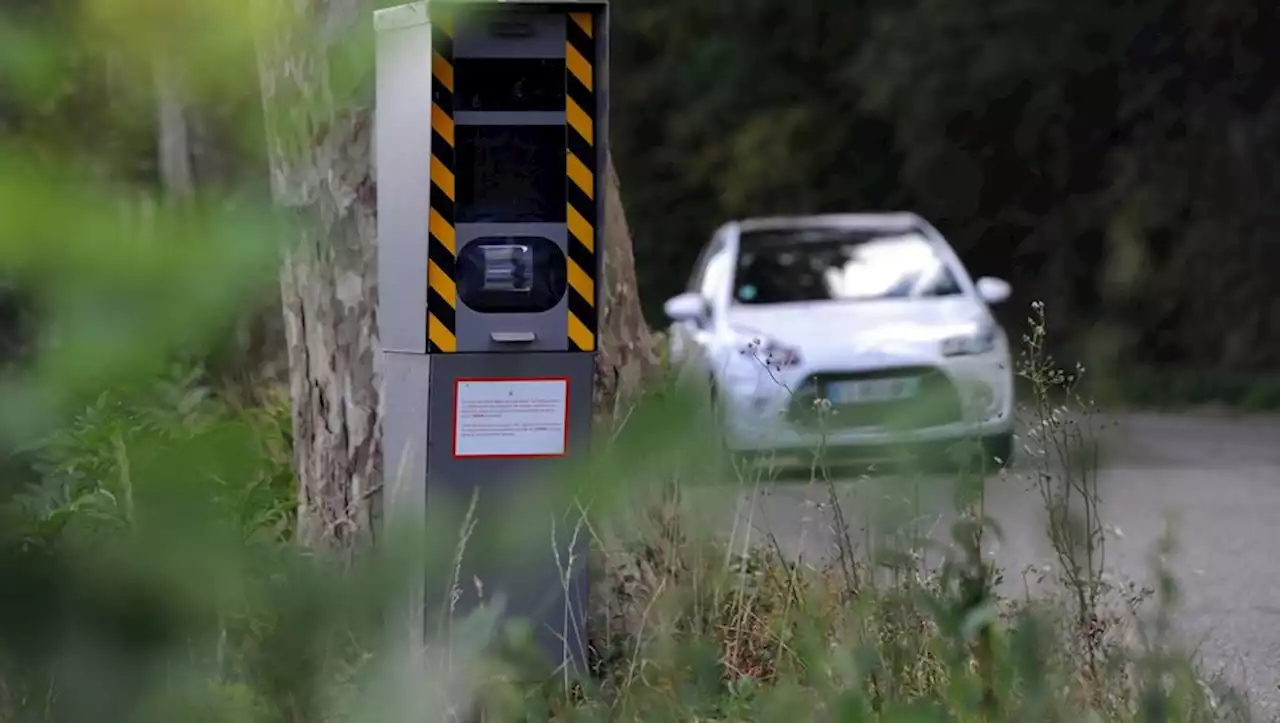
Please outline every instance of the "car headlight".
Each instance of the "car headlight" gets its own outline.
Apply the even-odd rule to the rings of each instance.
[[[997,330],[992,326],[984,326],[978,333],[954,336],[946,339],[942,342],[942,353],[946,356],[956,356],[984,354],[994,350],[997,340]]]
[[[772,340],[756,338],[740,349],[741,355],[770,370],[777,371],[797,366],[802,362],[799,350]]]
[[[780,371],[800,364],[800,354],[794,348],[758,337],[754,337],[737,346],[720,367],[720,381],[730,393],[752,395],[765,394],[780,383],[773,375]]]
[[[739,342],[737,348],[739,355],[752,360],[761,366],[773,371],[778,371],[799,365],[801,361],[799,350],[770,338],[769,335],[748,327],[735,326],[734,331],[738,336]]]
[[[801,356],[798,349],[777,343],[769,343],[764,346],[762,356],[765,363],[770,369],[779,370],[799,366],[801,362]]]

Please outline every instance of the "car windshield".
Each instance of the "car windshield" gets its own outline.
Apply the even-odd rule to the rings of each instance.
[[[742,232],[733,285],[733,299],[738,304],[758,305],[812,301],[858,301],[950,296],[962,293],[960,285],[933,243],[917,230],[880,231],[862,229],[818,228]]]

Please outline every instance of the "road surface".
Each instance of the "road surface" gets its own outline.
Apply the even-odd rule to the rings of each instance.
[[[1171,565],[1182,586],[1184,598],[1177,620],[1180,628],[1198,645],[1204,662],[1247,689],[1263,713],[1262,721],[1280,718],[1280,418],[1241,417],[1207,414],[1170,415],[1141,413],[1113,418],[1103,436],[1101,484],[1104,523],[1119,530],[1108,539],[1108,567],[1122,578],[1151,582],[1150,558],[1170,513],[1176,515],[1177,551]],[[756,539],[771,535],[787,554],[812,559],[831,555],[834,549],[828,486],[800,481],[779,482],[743,492],[736,513],[740,521],[750,516]],[[988,513],[1003,526],[1005,541],[994,545],[994,556],[1006,572],[1006,593],[1022,590],[1022,568],[1049,563],[1052,554],[1043,531],[1043,502],[1031,486],[1024,459],[1005,479],[991,478],[987,484]],[[925,479],[912,484],[901,479],[865,478],[841,481],[835,486],[856,537],[866,527],[861,518],[893,519],[885,504],[913,497],[912,504],[895,503],[900,519],[906,514],[939,541],[948,538],[953,484],[945,479]]]

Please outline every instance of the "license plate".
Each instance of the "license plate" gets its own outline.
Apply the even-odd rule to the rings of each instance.
[[[900,400],[912,397],[917,393],[920,383],[918,378],[888,378],[882,379],[833,382],[827,385],[827,398],[834,404],[849,404],[880,403]]]

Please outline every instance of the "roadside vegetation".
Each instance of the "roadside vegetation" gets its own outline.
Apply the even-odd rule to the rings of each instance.
[[[1259,413],[1280,411],[1280,376],[1272,374],[1252,374],[1152,367],[1132,369],[1114,375],[1109,382],[1098,389],[1098,396],[1110,405],[1144,409],[1199,409],[1246,413]]]
[[[448,585],[484,584],[447,579],[455,557],[484,542],[435,530],[425,569],[432,571],[433,635],[423,650],[388,649],[380,612],[404,590],[404,560],[385,539],[377,555],[337,562],[303,554],[291,540],[295,486],[290,464],[287,406],[279,404],[236,405],[187,364],[143,384],[105,393],[67,424],[20,451],[25,476],[4,509],[0,615],[3,657],[0,718],[7,721],[188,720],[221,721],[462,720],[480,704],[488,720],[743,721],[1249,721],[1248,705],[1221,682],[1205,676],[1170,627],[1179,597],[1171,566],[1176,528],[1152,555],[1151,580],[1118,584],[1108,574],[1106,513],[1097,485],[1092,408],[1076,391],[1077,379],[1056,369],[1035,331],[1025,339],[1020,372],[1032,388],[1019,463],[1000,475],[1028,480],[1042,495],[1054,559],[1032,570],[998,570],[989,551],[1000,525],[984,515],[984,500],[1007,480],[960,473],[949,534],[924,535],[889,512],[874,532],[854,523],[845,488],[818,466],[804,483],[826,491],[825,518],[834,520],[836,546],[824,560],[794,560],[768,532],[756,531],[748,504],[724,527],[701,523],[695,497],[715,494],[721,507],[764,492],[767,480],[754,471],[735,469],[675,440],[695,438],[685,399],[670,389],[642,401],[583,473],[596,508],[582,532],[592,539],[591,671],[565,672],[539,685],[519,684],[521,633],[484,609],[464,618],[450,617]],[[1017,600],[1000,597],[998,583],[1009,575],[1035,580]],[[1043,307],[1036,306],[1030,327],[1044,329]]]
[[[355,385],[374,390],[369,79],[370,48],[346,2],[252,3],[298,13],[258,19],[242,3],[16,2],[0,11],[0,555],[0,723],[284,723],[438,721],[573,721],[1186,722],[1251,720],[1247,703],[1199,666],[1177,634],[1176,523],[1152,557],[1149,581],[1115,581],[1107,562],[1107,512],[1097,475],[1098,414],[1077,371],[1050,358],[1044,306],[1032,306],[1020,365],[1028,403],[1017,465],[990,476],[964,469],[943,480],[900,469],[902,498],[862,509],[848,493],[875,483],[873,473],[852,482],[816,463],[799,483],[814,491],[814,533],[835,540],[827,555],[798,559],[740,503],[769,493],[769,476],[721,460],[696,402],[669,380],[656,380],[600,428],[596,453],[560,481],[588,514],[573,532],[591,540],[590,666],[527,684],[527,631],[492,606],[464,616],[453,610],[459,588],[487,583],[458,577],[459,558],[494,551],[468,527],[313,535],[361,542],[335,551],[299,538],[299,481],[293,432],[301,398],[328,424]],[[615,177],[607,217],[601,345],[618,387],[650,350],[637,296],[660,300],[707,231],[699,226],[746,211],[913,207],[946,220],[987,263],[1049,257],[1048,274],[1018,281],[1022,292],[1044,289],[1073,330],[1096,316],[1068,288],[1133,250],[1142,261],[1170,227],[1193,229],[1176,270],[1141,288],[1141,299],[1195,296],[1175,313],[1136,305],[1123,327],[1151,332],[1180,318],[1182,334],[1168,347],[1213,368],[1254,368],[1276,357],[1275,347],[1247,344],[1260,292],[1209,298],[1186,279],[1222,260],[1220,228],[1240,228],[1226,277],[1273,268],[1263,230],[1274,206],[1260,175],[1220,138],[1223,118],[1240,120],[1230,140],[1265,149],[1276,105],[1235,112],[1204,91],[1187,141],[1160,142],[1161,128],[1183,114],[1175,91],[1134,82],[1139,104],[1120,134],[1147,142],[1113,150],[1094,136],[1116,125],[1114,98],[1078,112],[1078,67],[1129,78],[1128,35],[1145,20],[1042,0],[1007,0],[1001,32],[963,6],[875,4],[880,23],[837,2],[762,6],[723,24],[721,8],[660,2],[619,15],[614,138],[622,176],[634,179],[640,288]],[[1039,492],[1052,559],[1029,570],[999,570],[991,553],[1000,531],[985,502],[1017,484]],[[1104,255],[1101,229],[1128,207],[1168,210]],[[385,620],[425,578],[426,645]],[[910,525],[917,491],[955,490],[943,531]],[[313,255],[288,266],[291,336],[280,329],[280,239],[306,240]],[[511,505],[512,559],[553,537]],[[822,43],[820,67],[798,79],[794,53],[826,30],[868,50]],[[1043,38],[1087,37],[1105,28],[1101,58],[1044,50]],[[1170,70],[1245,66],[1220,50],[1150,65]],[[1090,164],[1128,175],[1040,173],[1086,148]],[[1183,16],[1170,1],[1143,11],[1186,37]],[[353,430],[373,445],[377,434],[343,419],[329,431],[330,452]],[[268,158],[310,162],[313,173],[267,175]],[[1220,27],[1188,15],[1188,49]],[[989,49],[986,75],[960,79],[977,47]],[[952,198],[1003,186],[1027,191],[1027,198]],[[947,50],[899,64],[892,56],[907,45]],[[1250,94],[1269,75],[1261,62],[1240,83]],[[1026,580],[1025,594],[1003,595],[1007,579]],[[273,208],[268,179],[289,186]],[[1082,197],[1075,175],[1102,184]],[[710,525],[705,507],[730,512]],[[812,102],[796,107],[798,80]]]

